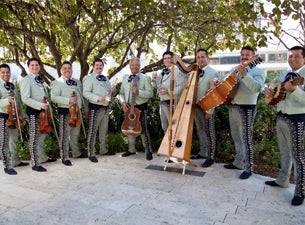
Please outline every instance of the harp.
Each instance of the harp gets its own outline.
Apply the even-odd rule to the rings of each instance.
[[[171,158],[171,157],[177,159],[178,162],[182,162],[183,166],[183,170],[182,174],[185,174],[185,169],[186,165],[190,163],[190,156],[191,152],[193,127],[195,112],[195,108],[194,108],[197,90],[198,77],[198,73],[199,67],[195,64],[188,66],[184,65],[181,59],[175,55],[173,63],[178,65],[182,70],[186,72],[190,72],[189,78],[186,84],[182,93],[179,101],[174,113],[173,112],[173,93],[174,79],[173,68],[171,69],[170,80],[170,101],[169,124],[162,141],[157,154]],[[166,170],[166,164],[163,170]]]

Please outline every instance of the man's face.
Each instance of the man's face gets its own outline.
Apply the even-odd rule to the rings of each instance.
[[[65,65],[62,65],[61,69],[61,73],[65,78],[70,79],[72,75],[72,66],[68,64],[63,64]]]
[[[205,52],[203,51],[199,51],[198,53],[197,51],[196,57],[196,61],[199,67],[202,68],[206,66],[207,66],[209,61],[207,56]]]
[[[38,75],[40,71],[40,66],[38,62],[36,61],[31,61],[28,67],[29,69],[29,71],[31,74]]]
[[[1,68],[0,71],[0,78],[5,81],[8,82],[10,79],[11,73],[10,75],[10,70],[7,68]]]
[[[104,64],[101,62],[95,62],[93,66],[93,71],[98,75],[102,74],[103,68],[104,68]]]
[[[302,50],[291,50],[290,52],[289,50],[288,57],[288,62],[290,66],[292,69],[293,70],[297,70],[303,66],[305,65],[305,58],[302,54]]]
[[[169,54],[167,54],[163,56],[163,64],[167,67],[169,67],[171,64],[173,57]]]
[[[130,69],[131,73],[135,75],[136,74],[140,71],[140,62],[137,60],[133,60],[130,64]]]
[[[249,61],[255,54],[254,52],[250,50],[245,49],[241,51],[240,54],[240,59],[241,63],[243,63]]]

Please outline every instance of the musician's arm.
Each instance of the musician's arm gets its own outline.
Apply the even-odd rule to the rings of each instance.
[[[305,104],[305,93],[303,85],[301,88],[301,86],[297,86],[295,90],[291,92],[290,91],[289,98],[290,98],[295,100],[301,103]]]
[[[254,72],[256,73],[252,76],[251,77],[248,73],[246,76],[245,75],[241,81],[242,82],[246,85],[248,89],[255,93],[259,92],[263,90],[266,77],[264,73],[261,69],[258,70]]]
[[[179,68],[175,67],[174,72],[174,73],[178,75],[173,77],[175,77],[174,84],[174,95],[176,96],[180,94],[184,88],[185,86],[185,84],[188,78],[188,75],[179,70]]]
[[[153,88],[151,84],[151,78],[148,76],[147,75],[145,81],[144,85],[144,89],[139,89],[139,93],[138,97],[144,98],[148,99],[153,97]]]
[[[22,102],[28,106],[37,110],[43,109],[42,108],[45,104],[34,99],[30,97],[31,95],[31,90],[30,81],[26,80],[26,78],[23,78],[20,82],[20,90]]]
[[[66,97],[64,97],[60,95],[61,91],[59,85],[56,85],[57,80],[56,82],[56,80],[51,82],[51,101],[56,102],[54,103],[59,104],[68,105],[70,100],[70,99]]]
[[[90,101],[96,103],[98,103],[99,97],[99,96],[93,93],[92,94],[93,85],[91,81],[90,82],[90,78],[85,77],[83,81],[83,94],[84,98],[85,98]]]
[[[0,92],[0,107],[3,108],[8,106],[9,104],[9,99],[7,98],[3,98],[3,100]]]

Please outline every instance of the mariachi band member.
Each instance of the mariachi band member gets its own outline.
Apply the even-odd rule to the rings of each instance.
[[[80,120],[82,119],[80,114],[82,105],[81,94],[81,84],[79,80],[72,78],[72,64],[68,61],[64,61],[60,69],[61,75],[58,79],[54,80],[51,84],[51,100],[58,105],[59,125],[59,142],[61,159],[63,164],[67,166],[73,166],[69,158],[69,147],[71,147],[72,153],[72,157],[77,158],[81,156],[78,142],[79,138],[81,122]],[[78,122],[73,120],[72,116],[77,118],[75,118]]]
[[[10,67],[6,64],[1,64],[0,67],[0,152],[2,156],[4,167],[4,172],[10,175],[14,175],[17,174],[13,167],[22,166],[26,166],[30,164],[20,161],[17,151],[16,146],[19,134],[18,133],[18,129],[20,129],[20,116],[21,115],[17,110],[20,108],[15,108],[19,106],[17,96],[15,96],[16,90],[15,85],[9,81],[11,76]],[[9,113],[15,113],[18,120],[16,123],[19,123],[19,128],[18,125],[12,128],[7,125],[7,121],[9,117]],[[14,112],[9,112],[8,109],[9,105],[13,105],[11,106],[14,107]]]
[[[157,88],[157,93],[160,99],[160,105],[159,114],[160,112],[161,125],[164,132],[166,132],[168,126],[169,112],[170,98],[169,94],[170,90],[170,77],[171,67],[174,55],[174,53],[170,51],[164,52],[162,57],[165,68],[154,73],[152,77],[152,83],[153,87]],[[175,64],[174,67],[174,105],[176,106],[178,103],[185,84],[187,77]]]
[[[143,145],[145,149],[146,159],[148,160],[152,160],[152,149],[151,144],[150,137],[147,125],[147,118],[148,100],[153,97],[153,88],[151,84],[151,78],[148,76],[140,72],[140,59],[135,57],[131,59],[129,63],[131,75],[124,76],[121,86],[120,92],[118,97],[122,105],[123,111],[127,112],[130,106],[132,99],[136,100],[135,101],[135,107],[141,111],[140,120],[142,128],[142,132],[141,137]],[[136,150],[135,145],[136,137],[128,136],[128,151],[124,152],[121,156],[123,157],[127,157],[131,155],[136,154]],[[132,84],[136,83],[136,85]]]
[[[40,112],[48,110],[49,106],[48,102],[44,102],[44,100],[47,95],[44,84],[46,85],[43,78],[39,75],[41,64],[38,58],[30,58],[27,63],[29,74],[23,78],[20,82],[20,86],[21,98],[22,102],[26,105],[26,112],[28,116],[29,124],[29,149],[31,157],[32,170],[39,172],[44,172],[48,171],[40,164],[43,162],[51,162],[57,159],[48,159],[43,147],[44,140],[47,134],[41,134],[39,131],[39,116]]]
[[[190,157],[193,159],[198,159],[206,157],[205,161],[202,165],[202,167],[207,167],[211,166],[214,162],[214,158],[216,147],[215,117],[214,109],[210,110],[207,112],[203,112],[201,108],[196,104],[195,109],[195,121],[197,133],[199,139],[200,149],[199,153],[197,155]],[[209,61],[208,52],[204,49],[198,49],[196,52],[196,62],[200,70],[199,74],[197,92],[197,97],[196,102],[197,104],[210,88],[214,85],[214,81],[218,79],[218,74],[216,70],[212,68],[208,65]]]
[[[83,95],[89,102],[89,127],[87,140],[88,156],[90,161],[96,163],[99,161],[96,157],[96,152],[95,148],[96,138],[97,131],[99,131],[99,138],[100,150],[99,154],[102,155],[107,154],[108,150],[107,145],[107,135],[108,129],[109,111],[108,106],[111,99],[111,95],[112,91],[110,82],[107,76],[103,75],[102,73],[104,66],[104,62],[100,59],[95,59],[93,63],[93,72],[84,77],[83,84]]]
[[[277,111],[276,126],[278,144],[281,155],[281,168],[277,179],[272,181],[266,181],[265,184],[277,187],[288,187],[292,164],[292,160],[294,163],[294,167],[296,184],[294,196],[291,202],[292,205],[300,205],[303,203],[305,195],[305,165],[304,142],[304,136],[305,130],[304,126],[305,122],[305,93],[304,84],[300,86],[293,85],[290,81],[284,83],[284,88],[286,91],[286,96],[284,100],[280,101],[277,105]],[[305,48],[300,46],[295,46],[289,50],[288,62],[291,68],[291,69],[276,77],[272,83],[285,82],[283,81],[291,79],[288,77],[296,73],[305,78]],[[267,98],[272,99],[274,94],[272,90],[268,88],[265,88],[265,94]]]
[[[256,114],[256,107],[258,95],[263,88],[265,77],[263,70],[261,68],[255,67],[248,69],[242,64],[252,59],[251,58],[256,55],[253,48],[249,46],[245,46],[241,48],[240,57],[241,65],[237,67],[239,75],[239,84],[235,95],[229,106],[229,119],[231,134],[234,142],[236,153],[234,162],[224,165],[225,168],[230,169],[234,169],[245,170],[240,174],[240,179],[248,179],[252,175],[253,157],[254,150],[253,141],[253,127]]]

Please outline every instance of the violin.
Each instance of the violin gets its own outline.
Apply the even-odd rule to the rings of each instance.
[[[42,110],[39,114],[39,132],[42,134],[48,134],[52,132],[53,130],[53,128],[51,122],[52,116],[51,118],[51,113],[48,107],[48,110]],[[44,97],[43,102],[43,103],[47,103],[47,97]]]
[[[10,102],[7,108],[8,118],[6,122],[7,127],[8,127],[12,129],[16,129],[16,128],[20,129],[21,127],[22,122],[19,117],[19,114],[15,99],[13,99],[13,102]],[[8,82],[7,81],[5,85],[9,92],[11,93],[8,95],[14,98],[15,94],[14,91],[15,87],[13,83]]]
[[[81,122],[80,109],[77,103],[70,103],[69,106],[69,115],[68,124],[73,127],[79,127],[81,126]],[[76,95],[75,90],[74,92],[73,90],[71,97],[77,96]]]

